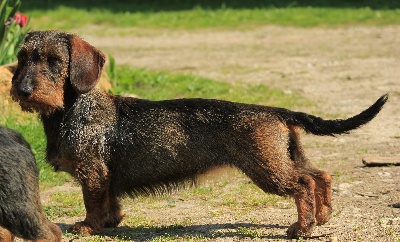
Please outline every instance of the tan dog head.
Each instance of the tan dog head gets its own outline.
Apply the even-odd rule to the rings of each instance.
[[[18,66],[12,80],[12,87],[10,92],[13,99],[18,102],[23,110],[28,111],[36,111],[42,114],[48,115],[59,109],[63,109],[65,100],[65,94],[68,88],[79,94],[85,93],[94,88],[100,77],[103,66],[105,62],[105,57],[101,52],[79,37],[75,35],[57,31],[34,31],[28,33],[22,46],[18,54]]]

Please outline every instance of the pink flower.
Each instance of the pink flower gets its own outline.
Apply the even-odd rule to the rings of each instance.
[[[20,27],[24,27],[27,24],[28,20],[28,16],[20,14],[18,11],[14,16],[14,20],[16,24],[20,25]]]

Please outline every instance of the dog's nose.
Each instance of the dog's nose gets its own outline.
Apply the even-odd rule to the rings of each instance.
[[[30,82],[31,81],[24,80],[18,87],[17,89],[18,93],[19,96],[22,97],[27,98],[31,95],[33,91],[33,87]]]

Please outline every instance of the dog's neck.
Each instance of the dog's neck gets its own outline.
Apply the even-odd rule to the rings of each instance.
[[[64,105],[62,109],[58,109],[54,110],[51,114],[47,115],[48,114],[40,114],[40,117],[43,123],[45,130],[46,134],[47,132],[46,128],[47,129],[57,129],[62,122],[64,116],[67,111],[72,107],[79,95],[76,91],[73,90],[72,85],[68,83],[64,93]]]
[[[79,95],[79,94],[73,91],[72,87],[70,88],[66,88],[64,95],[64,105],[63,109],[59,109],[55,110],[49,115],[45,114],[40,114],[40,118],[43,124],[44,129],[47,140],[47,145],[46,150],[47,158],[52,164],[51,160],[57,155],[58,149],[57,149],[59,137],[61,134],[61,128],[64,118],[66,114],[72,107]]]
[[[40,116],[41,121],[42,121],[45,133],[47,139],[46,152],[46,157],[50,164],[54,163],[52,162],[57,156],[58,151],[57,146],[58,148],[57,142],[60,132],[61,128],[61,124],[64,114],[64,110],[57,110],[52,113],[53,114],[48,115],[42,114]]]

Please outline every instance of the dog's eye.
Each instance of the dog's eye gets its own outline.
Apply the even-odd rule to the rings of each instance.
[[[54,66],[58,64],[59,62],[59,58],[57,57],[49,57],[48,56],[47,61],[49,65],[50,66]]]
[[[24,54],[19,53],[17,57],[18,59],[19,64],[22,64],[26,62],[26,55]]]
[[[26,58],[24,55],[23,57],[19,57],[18,60],[19,64],[24,64],[26,62]]]

